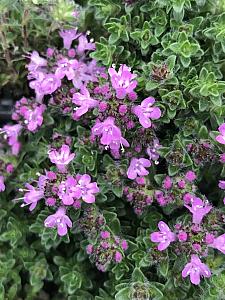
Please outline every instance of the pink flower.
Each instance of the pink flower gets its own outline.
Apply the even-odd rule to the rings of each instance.
[[[122,248],[125,252],[128,248],[128,244],[126,240],[122,240],[121,245]]]
[[[178,240],[181,241],[186,241],[188,237],[187,233],[184,231],[180,231],[182,232],[179,232],[177,236],[178,236]]]
[[[37,106],[34,110],[27,110],[24,115],[25,120],[25,124],[27,124],[27,129],[32,132],[36,131],[36,129],[42,125],[43,121],[43,114],[46,108],[45,105],[39,105],[41,106]]]
[[[212,208],[212,206],[205,203],[199,198],[195,197],[192,203],[192,204],[191,208],[189,205],[185,204],[184,206],[189,209],[193,216],[192,222],[196,224],[200,224],[204,216],[209,213]]]
[[[51,94],[57,90],[61,85],[61,80],[54,74],[46,74],[41,72],[37,72],[39,73],[35,74],[34,80],[31,81],[29,85],[30,85],[31,88],[35,90],[36,96],[37,101],[41,102],[44,96],[44,95],[48,95]]]
[[[83,198],[82,199],[83,201],[87,203],[91,203],[95,202],[95,194],[99,192],[99,189],[96,182],[91,182],[91,178],[88,174],[84,174],[77,180],[77,184],[75,188],[74,189],[74,194],[77,199]]]
[[[73,96],[73,103],[79,106],[75,109],[75,117],[79,117],[78,118],[85,114],[89,109],[94,108],[98,106],[98,101],[92,98],[91,97],[89,92],[87,88],[84,87],[81,89],[82,93],[75,93]]]
[[[62,201],[64,205],[72,205],[74,202],[75,195],[74,190],[76,186],[77,182],[72,176],[69,176],[65,182],[61,182],[59,186],[58,187],[58,193],[57,193],[59,197]]]
[[[218,188],[219,187],[221,189],[225,189],[225,181],[219,180]]]
[[[5,125],[2,129],[0,133],[5,133],[4,138],[8,140],[7,141],[12,150],[12,154],[14,155],[18,155],[20,148],[20,143],[18,142],[18,138],[22,129],[22,126],[18,124],[14,125]]]
[[[115,119],[111,117],[108,117],[105,121],[96,123],[92,129],[92,134],[94,135],[101,136],[101,137],[100,141],[102,145],[106,145],[108,146],[114,142],[112,141],[116,141],[121,140],[122,136],[121,134],[121,130],[114,124]]]
[[[73,71],[77,68],[78,64],[78,61],[73,59],[74,60],[69,60],[68,58],[64,57],[63,58],[57,61],[57,67],[55,73],[56,77],[60,79],[63,79],[65,75],[69,81],[73,79],[75,75],[75,71]]]
[[[57,167],[59,171],[64,172],[66,171],[66,166],[74,159],[75,155],[75,153],[70,153],[70,148],[69,146],[64,144],[58,151],[56,150],[50,150],[48,154],[49,154],[49,158],[52,163],[56,164]]]
[[[5,190],[4,177],[2,176],[0,176],[0,192],[6,191]]]
[[[150,128],[152,124],[151,123],[151,119],[156,120],[154,119],[159,119],[161,116],[161,110],[157,107],[153,107],[152,105],[154,104],[155,100],[153,97],[149,97],[145,99],[144,99],[140,105],[134,107],[134,113],[139,119],[140,124],[145,128]]]
[[[101,233],[100,232],[101,238],[106,239],[110,238],[110,232],[106,231],[103,231]]]
[[[214,241],[214,235],[209,233],[207,233],[205,237],[205,240],[206,244],[212,244]]]
[[[195,173],[196,172],[190,171],[188,171],[185,175],[185,179],[190,182],[194,181],[197,177]]]
[[[122,254],[118,251],[116,251],[115,256],[115,261],[116,263],[120,263],[122,260]]]
[[[155,138],[153,141],[153,145],[149,145],[146,151],[146,152],[149,156],[149,159],[155,161],[157,161],[159,159],[159,155],[158,150],[159,148],[160,150],[161,146],[159,142],[158,138]]]
[[[47,65],[47,60],[41,57],[40,56],[38,52],[37,51],[33,51],[29,56],[30,60],[30,62],[27,66],[27,67],[30,72],[34,72],[35,71],[39,68],[46,67]]]
[[[73,41],[74,40],[78,38],[80,34],[78,32],[77,34],[77,29],[71,29],[67,30],[61,30],[59,34],[63,39],[64,47],[66,49],[70,49]]]
[[[163,188],[167,189],[171,189],[172,185],[172,181],[170,177],[168,176],[167,175],[163,182]]]
[[[127,172],[127,177],[130,179],[134,179],[138,176],[145,176],[149,174],[149,172],[144,168],[152,166],[150,160],[143,158],[138,158],[140,159],[134,158],[132,158],[128,169]]]
[[[80,34],[79,40],[78,38],[79,43],[77,47],[77,52],[79,55],[83,55],[86,50],[95,50],[95,43],[91,42],[92,41],[88,42],[88,40],[86,36],[82,34],[81,36]]]
[[[220,161],[221,163],[225,163],[225,153],[224,153],[220,155]]]
[[[49,216],[45,219],[44,223],[45,227],[54,228],[58,227],[57,228],[57,231],[60,236],[63,236],[67,234],[67,226],[71,228],[72,227],[72,223],[68,216],[66,214],[66,209],[63,207],[59,207],[56,213]]]
[[[116,91],[116,97],[119,99],[124,99],[126,95],[133,92],[137,85],[137,81],[133,79],[137,77],[137,75],[130,73],[131,69],[125,65],[121,65],[118,72],[113,68],[109,68],[109,70],[108,71],[111,78],[111,82],[113,87]]]
[[[211,273],[207,265],[201,262],[201,261],[197,255],[192,255],[191,258],[191,262],[187,263],[182,272],[182,277],[184,278],[188,276],[190,276],[190,280],[192,284],[198,285],[200,282],[200,277],[202,276],[208,278],[211,276]]]
[[[89,255],[92,254],[93,250],[93,245],[92,244],[88,244],[86,248],[87,255],[88,253]]]
[[[220,133],[221,134],[216,137],[216,141],[222,144],[225,144],[225,123],[221,124],[218,129],[218,130]]]
[[[211,247],[216,249],[220,251],[224,254],[225,254],[225,234],[223,234],[218,237],[213,239],[212,243],[208,245]]]
[[[38,188],[38,189],[29,184],[26,184],[26,188],[29,190],[24,196],[24,203],[20,206],[23,207],[29,205],[30,205],[29,210],[32,211],[37,205],[38,201],[42,199],[44,196],[44,190]]]
[[[162,221],[161,220],[158,224],[158,229],[159,227],[160,232],[155,232],[150,235],[150,238],[152,242],[160,243],[158,245],[158,250],[161,251],[165,250],[170,244],[170,243],[175,241],[176,237],[176,236],[170,229],[167,225],[167,224]]]

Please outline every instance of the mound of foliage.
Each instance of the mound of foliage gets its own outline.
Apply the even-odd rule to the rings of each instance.
[[[137,300],[224,299],[225,233],[225,191],[225,147],[224,63],[225,53],[225,5],[223,1],[183,0],[127,1],[89,0],[85,8],[92,17],[88,29],[97,24],[101,31],[81,31],[74,27],[60,27],[58,41],[40,52],[35,47],[27,55],[27,78],[31,91],[29,97],[24,97],[16,102],[11,123],[1,127],[0,202],[0,299],[96,299]]]

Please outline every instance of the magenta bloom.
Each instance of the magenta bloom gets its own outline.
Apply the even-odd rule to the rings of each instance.
[[[196,172],[190,171],[188,171],[185,175],[185,179],[189,181],[190,182],[194,181],[197,177],[195,173]]]
[[[167,224],[162,221],[161,220],[158,224],[159,232],[155,232],[150,235],[150,238],[152,242],[159,243],[158,246],[158,250],[161,251],[165,250],[170,244],[170,243],[175,241],[176,240],[176,236],[170,229],[167,225]]]
[[[56,213],[49,216],[45,219],[44,223],[45,227],[54,228],[58,227],[57,228],[57,231],[60,236],[63,236],[67,234],[67,226],[71,228],[72,227],[72,223],[68,216],[66,214],[66,209],[63,207],[59,207]]]
[[[62,79],[66,76],[68,80],[73,80],[73,79],[75,76],[75,70],[78,66],[78,61],[74,59],[72,60],[67,59],[69,58],[64,57],[57,61],[57,66],[58,66],[56,70],[55,74],[57,78]]]
[[[151,106],[155,103],[155,99],[152,97],[148,97],[142,101],[141,105],[134,107],[134,113],[139,119],[140,124],[145,128],[150,128],[151,126],[151,119],[156,120],[154,119],[159,119],[161,116],[161,110],[157,107],[155,107]]]
[[[152,166],[150,160],[143,158],[138,158],[140,159],[134,158],[132,158],[128,169],[127,171],[127,175],[129,179],[134,179],[138,176],[145,176],[149,174],[149,172],[144,168]]]
[[[225,123],[224,123],[220,125],[218,129],[220,133],[221,134],[216,137],[216,141],[222,144],[225,144]]]
[[[86,36],[82,34],[81,36],[80,34],[79,40],[78,38],[79,43],[77,47],[77,52],[79,55],[83,55],[86,50],[95,50],[95,43],[91,42],[88,42],[88,40]]]
[[[216,249],[220,251],[224,254],[225,254],[225,234],[222,234],[222,235],[218,237],[213,239],[213,241],[209,246]]]
[[[44,95],[48,95],[51,94],[57,90],[61,85],[61,80],[54,74],[46,74],[41,72],[37,72],[39,73],[34,74],[33,73],[31,78],[35,78],[29,84],[31,88],[35,90],[36,96],[37,101],[41,102],[42,98],[43,100]]]
[[[73,41],[74,40],[78,38],[80,34],[78,32],[77,34],[77,29],[70,29],[68,30],[61,30],[59,33],[59,35],[63,38],[64,48],[66,49],[70,49]]]
[[[5,125],[2,129],[1,133],[5,133],[4,138],[7,139],[8,144],[11,146],[13,156],[14,155],[18,155],[20,148],[20,143],[18,142],[18,138],[22,129],[22,126],[18,124],[14,125]]]
[[[64,172],[66,171],[66,166],[74,159],[75,155],[75,153],[70,153],[70,148],[69,146],[64,144],[58,151],[56,150],[50,150],[48,154],[49,154],[49,158],[52,163],[56,164],[57,167],[59,171]]]
[[[111,82],[113,87],[116,91],[116,97],[119,99],[123,99],[125,98],[127,94],[132,93],[134,89],[135,89],[137,85],[137,81],[133,79],[138,75],[131,73],[131,69],[125,65],[121,65],[118,72],[113,68],[109,68],[109,70],[108,71],[111,78]]]
[[[48,66],[47,65],[47,60],[41,57],[40,56],[38,52],[36,51],[34,51],[30,54],[29,59],[30,57],[30,62],[27,66],[27,67],[30,72],[34,72],[39,68]]]
[[[149,156],[149,159],[155,161],[157,161],[159,159],[159,155],[158,150],[159,148],[160,150],[161,146],[159,142],[158,138],[155,138],[153,142],[153,145],[152,146],[148,146],[147,150],[146,151]]]
[[[92,134],[94,135],[101,136],[101,137],[100,141],[102,145],[106,145],[108,146],[114,142],[112,141],[116,141],[121,140],[122,134],[121,136],[121,131],[114,123],[115,119],[111,117],[108,117],[105,121],[96,123],[92,129]]]
[[[218,185],[220,189],[225,189],[225,181],[221,180],[219,180],[219,184]]]
[[[74,190],[76,186],[77,182],[72,176],[69,176],[65,182],[61,182],[61,183],[58,187],[58,193],[57,193],[59,197],[62,201],[64,205],[72,205],[74,202],[75,195]]]
[[[37,205],[38,201],[42,199],[44,196],[44,191],[42,189],[38,189],[29,184],[26,184],[26,187],[29,191],[25,193],[24,198],[24,203],[20,206],[23,207],[29,205],[30,205],[29,210],[32,211]]]
[[[79,106],[74,110],[76,110],[74,115],[79,118],[80,117],[86,113],[90,109],[98,106],[98,101],[92,98],[91,97],[89,92],[87,88],[82,88],[82,93],[75,93],[73,96],[73,103]]]
[[[74,190],[74,194],[77,199],[83,198],[82,199],[83,201],[87,203],[94,203],[95,201],[95,194],[99,192],[99,189],[96,182],[91,182],[91,178],[88,174],[84,174],[78,179],[78,183],[75,188]]]
[[[25,122],[27,125],[27,129],[32,132],[36,131],[36,129],[42,125],[43,121],[43,114],[46,108],[45,105],[39,105],[41,106],[37,106],[34,110],[27,110],[24,115],[25,121]]]
[[[200,224],[204,216],[209,213],[212,208],[212,206],[205,203],[199,198],[195,197],[192,203],[192,204],[191,208],[189,205],[185,204],[184,205],[185,207],[189,209],[193,216],[192,222],[196,224]]]
[[[0,176],[0,192],[6,191],[5,190],[4,177],[2,176]]]
[[[187,263],[182,272],[182,277],[184,278],[188,276],[190,276],[190,280],[192,284],[198,285],[200,282],[200,277],[202,276],[208,278],[212,275],[211,274],[210,270],[206,264],[202,263],[198,256],[196,255],[192,255],[191,258],[191,262]]]

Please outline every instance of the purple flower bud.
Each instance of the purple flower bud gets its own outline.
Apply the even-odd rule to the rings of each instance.
[[[116,251],[115,256],[115,261],[116,263],[120,263],[122,260],[122,254],[118,251]]]
[[[110,238],[110,232],[106,231],[103,231],[101,233],[100,232],[101,238],[106,239]]]
[[[102,101],[101,101],[98,106],[99,107],[99,111],[102,112],[106,111],[108,107],[108,104],[106,102]]]
[[[68,50],[68,55],[70,58],[74,58],[76,54],[75,49],[72,48]]]
[[[196,252],[200,252],[201,250],[201,245],[197,243],[194,243],[192,246],[192,247]]]
[[[225,163],[225,153],[224,153],[220,155],[220,161],[221,163]]]
[[[208,232],[205,236],[205,242],[208,244],[212,244],[214,241],[214,235],[209,233]]]
[[[12,164],[8,164],[6,167],[6,172],[10,174],[14,171],[14,166]]]
[[[190,182],[194,181],[197,177],[195,173],[196,172],[190,171],[188,171],[185,175],[185,179]]]
[[[185,187],[185,181],[184,180],[180,180],[179,182],[178,180],[178,184],[179,188],[184,189]]]
[[[54,52],[54,49],[52,48],[47,48],[46,55],[47,53],[47,57],[49,57],[49,58],[53,56]]]
[[[89,244],[88,246],[87,244],[86,250],[87,254],[90,254],[88,255],[92,254],[93,250],[93,245]]]
[[[126,240],[122,240],[121,245],[122,248],[125,252],[128,248],[128,244]]]
[[[45,202],[47,206],[54,206],[56,203],[56,199],[52,197],[48,197],[50,198],[47,198]]]
[[[178,240],[182,242],[182,241],[186,241],[188,236],[187,237],[187,233],[183,231],[179,232],[177,236],[178,236]]]
[[[119,111],[120,115],[125,115],[127,111],[127,105],[123,104],[125,105],[120,105],[119,107]]]
[[[163,188],[167,189],[171,189],[172,185],[172,181],[170,177],[168,176],[167,175],[163,182]]]

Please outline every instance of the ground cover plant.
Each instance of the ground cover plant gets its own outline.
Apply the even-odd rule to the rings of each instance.
[[[225,166],[225,113],[224,96],[225,88],[224,73],[225,3],[200,0],[112,1],[89,0],[82,8],[90,17],[86,31],[78,24],[61,26],[54,41],[44,49],[33,48],[26,55],[26,74],[30,92],[16,102],[10,122],[1,128],[0,200],[0,294],[3,299],[114,299],[119,300],[138,299],[142,300],[153,299],[171,300],[184,299],[223,299],[225,276],[224,270],[225,260]]]

